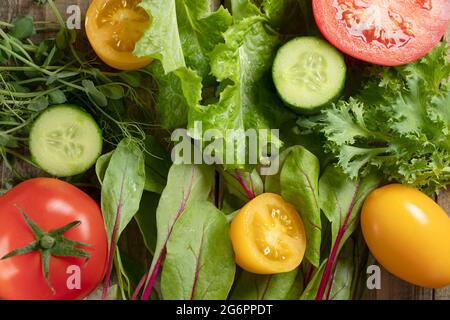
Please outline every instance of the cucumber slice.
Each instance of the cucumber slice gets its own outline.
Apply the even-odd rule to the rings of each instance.
[[[346,67],[343,55],[326,41],[315,37],[300,37],[290,41],[280,48],[276,56],[273,67],[273,79],[278,92],[285,103],[296,111],[303,113],[310,114],[319,112],[323,107],[340,96],[345,85],[346,73]]]
[[[103,142],[101,130],[91,115],[87,113],[79,107],[71,105],[58,105],[46,109],[36,120],[33,124],[30,133],[29,142],[29,146],[33,161],[42,169],[52,175],[60,177],[66,177],[76,175],[84,172],[94,165],[97,159],[101,154]]]

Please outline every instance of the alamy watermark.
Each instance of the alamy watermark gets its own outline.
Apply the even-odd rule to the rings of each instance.
[[[280,146],[279,133],[279,129],[235,129],[221,130],[213,128],[203,130],[203,122],[196,121],[193,128],[187,129],[177,129],[172,132],[171,139],[175,144],[171,154],[172,160],[174,164],[204,164],[211,165],[215,164],[228,166],[255,165],[259,166],[261,175],[274,175],[278,173],[279,167],[279,150]]]

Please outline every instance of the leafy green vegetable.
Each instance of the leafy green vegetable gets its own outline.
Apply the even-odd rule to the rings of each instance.
[[[261,177],[256,170],[252,170],[250,173],[246,172],[241,172],[237,170],[233,172],[224,170],[222,173],[227,188],[230,193],[245,201],[251,200],[256,196],[264,192],[264,186]]]
[[[333,274],[330,280],[330,285],[328,289],[326,299],[329,300],[351,300],[352,296],[352,284],[356,267],[354,259],[354,244],[352,239],[349,239],[344,246],[341,251],[338,258],[334,269]]]
[[[177,300],[199,300],[226,299],[234,280],[235,267],[234,256],[229,235],[229,225],[224,215],[211,203],[204,201],[196,201],[189,205],[184,213],[175,225],[171,236],[167,244],[167,252],[162,275],[162,291],[164,299]]]
[[[318,160],[314,155],[304,148],[300,146],[295,146],[284,151],[280,156],[280,162],[281,170],[279,176],[271,176],[267,178],[267,191],[281,194],[285,200],[293,204],[297,209],[304,222],[307,236],[307,246],[306,257],[316,268],[320,262],[321,235],[322,231],[320,215],[319,196],[319,177],[320,165]]]
[[[288,36],[303,35],[320,35],[320,32],[315,24],[312,12],[312,1],[308,0],[263,0],[262,5],[264,11],[273,27],[278,29],[283,34],[287,34]]]
[[[319,196],[320,206],[326,217],[332,224],[332,245],[334,245],[339,232],[345,224],[345,233],[342,235],[340,248],[359,225],[359,211],[366,196],[380,184],[380,178],[378,174],[372,173],[363,179],[359,180],[351,179],[339,168],[331,165],[325,171],[322,175],[319,182]]]
[[[169,172],[171,161],[170,157],[166,149],[162,147],[156,139],[152,136],[148,135],[144,142],[145,150],[144,152],[146,177],[144,189],[147,191],[156,193],[160,194],[163,190],[166,184],[168,172]]]
[[[223,7],[212,13],[210,0],[170,0],[162,2],[155,0],[143,0],[140,5],[152,16],[152,23],[141,39],[136,45],[135,52],[136,56],[152,56],[161,61],[165,72],[168,73],[187,66],[192,68],[198,72],[200,76],[205,77],[209,74],[209,54],[217,43],[222,41],[222,34],[231,23],[231,16]]]
[[[134,54],[137,56],[151,56],[162,61],[165,72],[168,73],[185,66],[185,64],[178,27],[178,23],[176,13],[176,0],[161,1],[155,0],[143,0],[140,5],[149,15],[152,21],[151,25],[141,38],[139,42],[136,44]]]
[[[129,222],[131,221],[138,210],[145,183],[145,174],[143,153],[137,144],[131,140],[125,138],[117,147],[112,155],[105,173],[102,186],[101,204],[104,221],[109,244],[109,257],[106,278],[103,292],[103,296],[106,298],[112,271],[113,260],[115,248],[121,234]]]
[[[175,224],[192,202],[198,200],[207,200],[212,187],[214,176],[214,168],[205,166],[181,165],[173,165],[170,170],[166,186],[163,192],[156,212],[157,218],[157,242],[155,252],[142,297],[144,300],[148,299],[152,288],[165,254],[166,249],[166,245],[170,238]]]
[[[155,193],[149,192],[144,192],[142,196],[139,209],[134,217],[137,223],[143,237],[144,242],[146,247],[151,254],[154,254],[156,246],[157,238],[156,212],[160,198],[160,195]]]
[[[332,241],[331,250],[317,294],[316,299],[321,300],[324,298],[332,276],[332,272],[334,268],[340,252],[347,240],[358,226],[359,220],[359,213],[365,199],[380,183],[380,178],[377,173],[371,173],[364,178],[359,180],[351,180],[340,168],[333,166],[329,166],[320,178],[319,186],[320,206],[326,216],[332,225]]]
[[[100,184],[102,185],[105,175],[107,169],[111,159],[113,152],[112,150],[111,152],[101,155],[97,160],[95,167],[97,178]]]
[[[156,108],[158,113],[158,120],[163,128],[168,129],[174,129],[186,126],[188,121],[188,105],[186,99],[183,94],[180,78],[174,73],[170,73],[166,74],[161,63],[159,61],[155,61],[148,67],[149,71],[158,85],[159,89]]]
[[[243,271],[240,275],[236,282],[230,298],[233,300],[294,300],[299,298],[303,289],[303,274],[300,269],[296,269],[290,272],[272,275],[259,275]]]
[[[241,20],[252,16],[256,16],[261,14],[259,9],[257,5],[253,1],[247,0],[231,0],[231,8],[234,20]]]
[[[373,67],[364,88],[359,95],[348,100],[343,100],[334,105],[318,118],[300,119],[299,124],[305,128],[322,131],[327,140],[326,149],[337,157],[339,166],[352,178],[367,174],[372,166],[380,169],[389,181],[397,181],[423,190],[430,193],[440,190],[450,183],[450,126],[448,108],[448,102],[450,95],[450,62],[448,58],[448,45],[442,42],[426,56],[417,62],[395,68]]]
[[[156,49],[152,47],[155,43],[160,53],[154,56],[161,60],[165,73],[174,72],[164,76],[160,70],[154,69],[160,88],[159,102],[163,101],[165,105],[159,107],[165,127],[172,127],[185,122],[185,113],[187,109],[189,134],[196,139],[201,140],[203,132],[199,132],[195,126],[195,122],[202,121],[203,130],[217,129],[225,141],[236,147],[236,142],[225,133],[229,129],[239,130],[279,128],[281,123],[293,115],[283,105],[276,94],[269,75],[273,57],[279,43],[279,34],[270,29],[266,16],[262,14],[258,8],[253,5],[252,13],[231,25],[232,21],[228,12],[223,7],[214,12],[210,12],[208,1],[200,0],[187,2],[183,1],[171,1],[163,5],[155,5],[152,1],[148,0],[142,3],[154,17],[167,16],[166,10],[170,10],[170,17],[175,17],[178,22],[178,27],[171,25],[169,34],[179,32],[181,40],[173,41],[175,36],[162,38],[156,33],[158,23],[154,22],[137,46],[136,53],[140,55],[153,55]],[[211,99],[206,104],[203,95],[211,89],[210,72],[219,83],[217,96],[206,96]],[[174,62],[169,55],[171,51],[184,53],[185,61]],[[172,96],[181,102],[176,108],[168,109]],[[269,132],[269,141],[280,147],[281,141]],[[241,164],[229,164],[230,169],[243,168]],[[178,92],[181,84],[182,93]],[[173,76],[178,76],[178,82]]]
[[[321,280],[323,276],[328,261],[329,260],[325,259],[316,270],[314,270],[313,274],[308,284],[300,297],[300,300],[314,300],[316,297],[317,292],[320,286]]]
[[[117,228],[116,238],[112,241],[117,241],[120,235],[139,208],[139,204],[143,190],[145,181],[144,159],[142,151],[134,141],[125,138],[117,147],[113,153],[110,160],[104,176],[102,188],[102,210],[105,222],[105,226],[109,240],[111,239],[114,229]]]
[[[366,281],[367,277],[367,270],[368,266],[376,264],[375,259],[370,254],[364,238],[362,232],[361,228],[359,228],[352,236],[354,244],[354,252],[353,254],[354,258],[353,262],[355,267],[352,284],[352,296],[348,299],[361,299],[363,295],[367,289],[367,285]]]
[[[142,2],[142,6],[156,19],[137,44],[135,54],[140,55],[151,55],[162,62],[153,63],[149,68],[159,87],[158,104],[158,113],[162,126],[169,129],[177,128],[185,126],[188,120],[188,102],[182,91],[181,81],[188,74],[193,73],[198,75],[206,84],[211,84],[213,79],[210,75],[210,55],[216,45],[224,40],[222,35],[232,23],[231,15],[222,7],[215,11],[211,11],[211,4],[209,0],[170,0],[163,4],[158,1],[148,0]],[[171,23],[167,24],[167,15],[168,11],[170,15]],[[185,69],[190,67],[193,71]],[[163,28],[166,33],[161,33]],[[169,33],[172,37],[166,37]]]
[[[226,143],[233,145],[237,149],[237,143],[225,132],[231,129],[242,132],[248,129],[266,129],[279,128],[281,123],[290,118],[291,113],[285,109],[273,90],[273,85],[267,78],[267,73],[270,69],[275,51],[279,40],[278,35],[267,28],[266,21],[263,16],[253,16],[242,20],[230,27],[224,35],[225,43],[217,45],[212,54],[211,61],[212,73],[220,83],[226,85],[220,95],[218,102],[207,105],[201,105],[198,98],[201,94],[201,87],[198,79],[195,88],[197,94],[193,94],[190,88],[183,87],[185,94],[191,93],[192,98],[188,99],[190,106],[188,127],[192,130],[191,135],[198,140],[202,137],[201,132],[195,131],[195,121],[202,121],[203,130],[214,129],[219,130]],[[267,140],[277,146],[281,146],[280,140],[269,132]],[[227,164],[231,168],[241,168],[244,166],[237,164]]]

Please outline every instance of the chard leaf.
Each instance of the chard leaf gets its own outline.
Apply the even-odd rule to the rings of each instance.
[[[232,194],[236,196],[240,199],[247,202],[247,201],[252,199],[256,196],[264,192],[264,187],[263,182],[261,177],[256,170],[252,170],[250,173],[246,172],[241,172],[237,170],[233,171],[229,171],[223,170],[222,175],[224,178],[228,191]]]
[[[359,223],[359,213],[364,201],[369,194],[380,184],[381,180],[377,173],[372,173],[362,179],[350,179],[340,168],[333,166],[329,166],[321,176],[319,184],[320,206],[325,215],[332,224],[332,242],[331,251],[328,260],[317,294],[317,299],[321,300],[325,298],[327,286],[329,286],[331,277],[341,250],[348,239],[355,230]]]
[[[364,238],[360,227],[352,236],[354,244],[354,253],[353,253],[355,269],[354,272],[352,286],[352,294],[351,299],[361,299],[364,293],[367,289],[367,285],[366,281],[367,277],[367,266],[375,264],[375,260],[370,254]]]
[[[100,184],[103,184],[104,177],[107,169],[109,165],[113,152],[112,150],[111,152],[101,155],[97,160],[95,168],[97,178]]]
[[[303,274],[300,269],[296,269],[291,272],[271,275],[259,275],[243,271],[237,280],[231,295],[231,300],[293,300],[299,298],[303,289]]]
[[[333,272],[327,292],[327,300],[352,300],[352,284],[354,280],[355,270],[356,268],[354,258],[354,243],[352,239],[349,239],[344,246],[341,251],[337,260],[336,265]]]
[[[326,168],[319,181],[319,195],[320,207],[327,218],[332,224],[332,246],[334,246],[338,237],[340,231],[343,232],[340,239],[339,250],[350,236],[355,230],[359,224],[359,212],[366,197],[372,191],[380,184],[381,180],[378,174],[374,173],[360,180],[355,179],[351,179],[339,168],[332,165]]]
[[[195,201],[188,206],[185,212],[175,224],[172,234],[167,243],[167,251],[162,274],[162,280],[161,284],[163,297],[170,300],[211,300],[226,299],[234,281],[235,267],[234,257],[229,234],[229,225],[224,215],[211,203],[204,201]]]
[[[318,159],[311,153],[301,146],[295,146],[284,151],[280,156],[280,162],[281,170],[278,182],[276,177],[272,177],[268,180],[269,184],[269,192],[276,192],[282,195],[283,198],[294,205],[298,211],[305,225],[308,245],[305,256],[316,268],[320,262],[321,234],[322,227],[321,225],[319,199],[319,177],[320,165]]]
[[[214,168],[210,166],[178,165],[173,165],[170,169],[166,186],[163,192],[156,212],[157,218],[157,242],[155,252],[146,283],[142,299],[147,300],[157,276],[165,254],[167,241],[168,242],[175,224],[192,202],[198,200],[207,200],[212,187],[214,176]]]
[[[129,139],[124,139],[118,145],[112,155],[105,173],[102,186],[101,200],[101,204],[104,221],[109,244],[109,255],[105,281],[103,291],[103,297],[107,298],[112,271],[115,248],[121,234],[138,210],[144,187],[145,179],[144,159],[142,151],[134,141]]]
[[[136,143],[128,139],[124,139],[119,144],[112,154],[110,161],[104,175],[102,190],[102,210],[108,237],[111,240],[114,229],[118,230],[115,238],[112,242],[117,242],[120,235],[138,210],[140,201],[144,186],[145,180],[144,159],[142,151]],[[107,156],[101,160],[107,160]]]

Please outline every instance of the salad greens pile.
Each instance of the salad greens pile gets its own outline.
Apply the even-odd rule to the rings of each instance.
[[[262,129],[280,128],[282,123],[295,118],[294,114],[284,107],[273,86],[270,72],[274,56],[283,39],[289,35],[282,34],[281,23],[283,15],[294,6],[298,15],[292,17],[297,19],[303,15],[301,9],[307,11],[308,1],[263,1],[263,11],[250,1],[231,1],[233,16],[223,6],[216,11],[212,11],[209,1],[202,0],[192,1],[156,1],[146,0],[141,4],[152,18],[153,23],[136,46],[135,54],[139,56],[152,56],[160,60],[161,64],[156,63],[151,66],[152,72],[160,87],[158,107],[162,125],[170,129],[182,124],[187,124],[193,138],[201,139],[203,133],[194,131],[194,123],[201,120],[203,130],[214,129],[220,130],[226,139],[225,131],[228,129],[245,130],[249,128]],[[276,137],[272,137],[274,143],[281,147],[281,142]],[[172,23],[166,24],[168,12]]]
[[[143,0],[141,4],[153,21],[135,47],[135,56],[152,56],[156,61],[144,69],[128,72],[108,71],[83,45],[79,34],[61,25],[55,39],[35,43],[29,38],[35,34],[35,24],[28,16],[19,17],[10,24],[0,23],[7,31],[0,29],[0,154],[12,170],[15,156],[31,163],[20,151],[26,144],[29,126],[40,112],[49,106],[69,101],[85,108],[102,127],[107,152],[98,159],[95,168],[109,248],[109,259],[102,298],[139,299],[345,299],[360,298],[364,290],[366,269],[371,260],[359,226],[359,212],[367,195],[384,181],[397,181],[433,193],[445,187],[450,181],[450,65],[447,45],[443,42],[423,59],[401,67],[376,67],[351,61],[345,95],[316,116],[299,116],[285,106],[279,97],[272,81],[271,69],[276,52],[283,43],[297,36],[319,34],[312,15],[311,2],[307,0],[232,0],[215,10],[209,0]],[[247,202],[265,192],[276,193],[295,206],[303,220],[308,242],[305,258],[300,266],[291,272],[272,275],[257,275],[237,268],[230,238],[230,221]],[[270,136],[270,142],[281,148],[279,174],[265,177],[259,173],[260,165],[227,164],[218,166],[171,164],[169,130],[187,127],[192,138],[202,140],[204,130],[217,129],[224,140],[228,139],[227,130],[266,129],[281,128],[281,136]],[[125,241],[133,233],[138,244],[130,248]],[[52,0],[46,1],[62,21]],[[146,249],[143,255],[135,254],[138,246]],[[74,181],[86,181],[87,173]],[[194,125],[202,121],[202,132]]]

